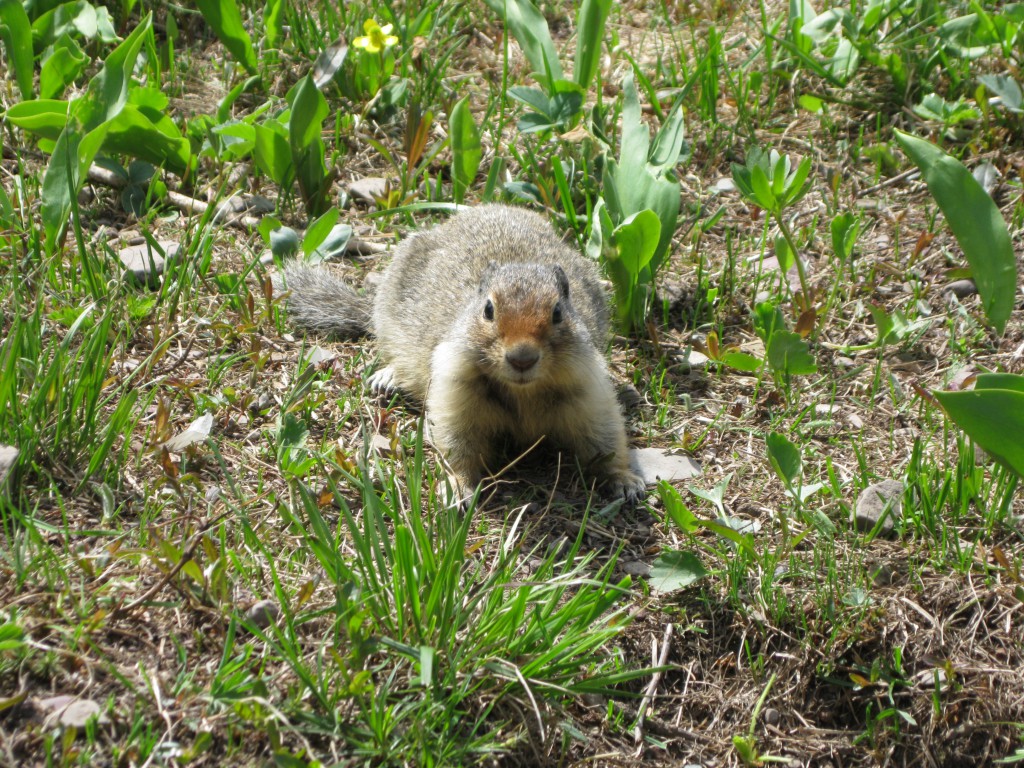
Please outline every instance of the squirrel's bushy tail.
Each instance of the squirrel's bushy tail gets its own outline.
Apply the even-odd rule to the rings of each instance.
[[[325,268],[315,268],[295,262],[286,265],[281,276],[275,279],[275,289],[288,292],[287,301],[289,316],[296,325],[317,333],[344,338],[355,338],[369,333],[372,310],[372,298],[361,295],[341,279]]]

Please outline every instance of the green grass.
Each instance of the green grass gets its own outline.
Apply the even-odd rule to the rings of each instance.
[[[144,42],[126,94],[145,103],[140,80],[170,97],[169,127],[149,120],[138,143],[186,137],[194,161],[185,178],[157,169],[137,210],[120,188],[81,179],[66,192],[43,183],[55,135],[28,133],[11,107],[31,101],[14,47],[34,58],[31,89],[41,82],[41,52],[17,37],[5,43],[0,98],[0,443],[20,451],[0,495],[0,765],[504,765],[690,762],[744,765],[778,756],[810,761],[841,753],[848,763],[1020,759],[1024,656],[1024,515],[1019,478],[975,449],[916,388],[946,388],[963,367],[1020,373],[1021,292],[1004,334],[993,333],[976,295],[952,302],[942,292],[966,262],[935,203],[894,140],[893,127],[930,139],[972,170],[987,159],[1003,174],[993,194],[1016,245],[1021,221],[1019,114],[980,82],[989,73],[1020,79],[1024,22],[1018,10],[942,0],[847,5],[838,26],[805,30],[791,15],[802,3],[628,4],[611,8],[607,26],[577,25],[577,7],[559,2],[539,6],[567,81],[576,62],[600,53],[594,79],[574,86],[531,77],[531,45],[509,35],[487,3],[339,4],[224,3],[242,19],[226,48],[195,9],[124,2],[109,12],[122,39],[153,11],[155,35]],[[634,445],[686,452],[703,463],[703,475],[656,492],[642,510],[624,511],[592,494],[570,459],[533,455],[488,484],[466,514],[451,506],[444,469],[424,440],[416,403],[369,399],[360,378],[374,363],[372,343],[297,338],[269,285],[268,232],[218,221],[216,207],[236,194],[268,197],[278,222],[302,232],[315,220],[318,183],[361,245],[345,254],[344,276],[356,284],[387,261],[373,250],[437,221],[454,198],[453,177],[475,167],[475,136],[481,159],[464,192],[466,202],[513,201],[542,209],[571,242],[606,259],[616,243],[594,218],[609,196],[609,160],[662,168],[681,184],[681,204],[664,264],[634,281],[655,287],[648,327],[609,344],[614,373],[641,393],[630,419]],[[886,477],[904,480],[903,514],[891,539],[855,531],[851,519],[860,491]],[[183,250],[152,288],[123,281],[116,252],[130,242],[178,240]],[[45,77],[70,77],[64,100],[83,93],[114,113],[117,99],[83,91],[117,43],[68,29],[89,63],[78,74],[56,54]],[[728,191],[755,163],[755,150],[776,151],[809,172],[787,189]],[[324,95],[327,117],[288,95],[330,44],[350,45]],[[670,552],[695,555],[706,574],[678,591],[657,593],[647,569]],[[676,113],[686,130],[677,155],[623,156],[622,147],[669,124]],[[371,55],[353,45],[368,18],[393,25],[397,43]],[[348,199],[348,183],[366,176],[389,177],[391,193],[371,206]],[[101,716],[78,722],[46,706],[58,694],[93,702]],[[807,261],[806,285],[770,265],[790,250]],[[641,118],[624,126],[623,74],[635,79]],[[170,451],[166,443],[208,413],[211,429]],[[45,236],[53,216],[65,196],[70,210],[57,241]],[[211,203],[193,215],[164,194],[167,189]],[[451,110],[466,96],[458,146],[449,142]],[[542,94],[527,107],[507,92],[520,85]],[[48,23],[34,6],[25,11],[43,40]],[[702,366],[682,362],[692,348],[712,358]],[[100,151],[126,170],[134,156]]]

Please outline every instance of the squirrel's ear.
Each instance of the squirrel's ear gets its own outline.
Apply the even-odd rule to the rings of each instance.
[[[553,267],[560,294],[563,298],[568,298],[569,294],[569,282],[566,274],[560,265],[556,265]]]

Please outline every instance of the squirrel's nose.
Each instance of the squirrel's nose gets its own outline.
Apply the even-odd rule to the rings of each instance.
[[[536,364],[540,357],[539,351],[534,347],[527,345],[520,345],[507,351],[505,355],[506,361],[515,369],[520,372],[526,372]]]

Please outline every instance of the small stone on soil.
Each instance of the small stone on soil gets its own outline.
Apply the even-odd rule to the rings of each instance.
[[[274,601],[270,600],[261,600],[250,607],[246,614],[246,618],[256,626],[260,628],[265,628],[276,622],[280,615],[280,610]]]
[[[630,449],[630,459],[632,467],[642,478],[648,486],[653,485],[662,480],[671,481],[684,480],[700,475],[702,470],[699,463],[688,456],[672,454],[664,450],[655,448]]]
[[[858,498],[853,522],[856,529],[865,535],[875,529],[880,523],[879,534],[884,536],[892,534],[895,520],[901,519],[902,505],[902,495],[905,489],[901,481],[888,479],[872,485],[862,491]]]
[[[181,250],[180,244],[173,241],[159,241],[158,245],[164,252],[166,256],[161,256],[159,252],[147,243],[124,248],[118,254],[119,259],[124,267],[123,278],[134,284],[153,287],[159,284],[159,278],[163,273],[167,263],[177,258]]]

